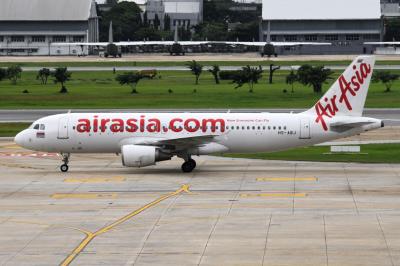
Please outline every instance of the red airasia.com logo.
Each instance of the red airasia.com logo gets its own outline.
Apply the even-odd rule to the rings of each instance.
[[[365,81],[372,72],[372,68],[370,64],[362,63],[358,70],[356,65],[353,66],[353,70],[355,70],[355,75],[353,75],[349,82],[342,74],[339,78],[339,84],[341,93],[339,97],[339,103],[344,103],[348,111],[353,110],[349,97],[356,97],[358,92]],[[320,123],[323,129],[327,132],[328,128],[325,119],[334,117],[339,110],[337,105],[338,95],[334,94],[329,100],[326,96],[324,99],[325,104],[321,103],[321,99],[315,106],[317,116],[315,122]]]
[[[145,115],[141,115],[139,119],[131,118],[125,120],[118,118],[100,118],[96,115],[91,119],[78,119],[78,123],[75,130],[80,133],[101,132],[105,132],[108,126],[111,132],[115,133],[130,132],[128,133],[143,132],[154,133],[167,132],[171,131],[177,133],[185,131],[190,133],[199,132],[197,131],[205,132],[209,129],[213,132],[217,132],[217,128],[221,132],[225,132],[225,119],[216,119],[208,118],[204,119],[188,118],[189,119],[175,118],[171,119],[167,124],[163,125],[159,119],[155,118],[146,118]]]

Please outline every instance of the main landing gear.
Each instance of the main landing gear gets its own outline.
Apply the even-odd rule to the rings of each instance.
[[[61,153],[61,155],[63,158],[62,160],[64,164],[63,163],[60,167],[61,172],[67,172],[69,168],[68,165],[70,154],[68,153]]]
[[[181,168],[183,172],[188,173],[192,172],[195,169],[196,165],[196,161],[192,159],[189,156],[188,160],[187,160],[183,163]]]

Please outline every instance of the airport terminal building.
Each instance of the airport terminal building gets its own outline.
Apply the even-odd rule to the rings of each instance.
[[[50,43],[57,42],[98,42],[99,38],[98,19],[96,9],[96,3],[92,0],[1,0],[0,17],[0,56],[11,55],[19,55],[23,56],[32,55],[74,55],[82,53],[82,47],[53,47]],[[87,48],[83,48],[86,54]]]
[[[332,1],[306,0],[301,1],[295,0],[263,0],[262,20],[260,28],[260,39],[265,41],[290,42],[327,42],[332,43],[332,46],[308,46],[285,48],[280,48],[279,54],[368,54],[373,53],[375,47],[362,44],[365,42],[370,42],[381,41],[383,37],[382,29],[383,25],[381,10],[380,0],[338,0]]]

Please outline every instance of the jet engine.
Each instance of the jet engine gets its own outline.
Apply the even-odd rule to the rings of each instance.
[[[122,165],[129,167],[143,167],[153,165],[157,162],[160,161],[170,160],[172,157],[172,155],[163,152],[157,147],[152,146],[132,145],[124,145],[121,150],[122,158]]]

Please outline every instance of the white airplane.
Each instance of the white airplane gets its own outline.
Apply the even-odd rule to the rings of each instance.
[[[234,42],[224,41],[178,41],[178,26],[175,27],[174,36],[174,41],[129,41],[113,42],[113,33],[112,22],[110,22],[109,31],[109,42],[84,42],[52,43],[51,46],[62,47],[66,46],[71,47],[81,47],[82,53],[83,55],[83,47],[94,47],[99,48],[101,47],[105,49],[104,56],[107,57],[122,57],[121,47],[138,46],[149,46],[160,45],[169,47],[170,55],[185,55],[185,49],[182,47],[189,46],[194,46],[218,44],[251,46],[262,47],[261,56],[267,55],[269,56],[273,55],[277,56],[275,51],[275,47],[288,47],[308,45],[311,46],[320,46],[333,45],[330,43],[306,42],[273,42],[269,41],[265,42],[242,42],[238,41]]]
[[[362,117],[362,113],[373,71],[375,60],[374,56],[358,56],[318,102],[309,110],[298,114],[252,113],[72,113],[53,115],[39,119],[15,137],[15,142],[25,148],[38,151],[61,153],[63,163],[60,168],[62,172],[68,171],[68,164],[71,153],[121,153],[123,165],[129,167],[143,167],[153,165],[157,162],[171,159],[174,155],[183,159],[182,172],[191,172],[197,165],[191,156],[222,153],[271,152],[312,145],[357,134],[384,126],[383,121],[374,118]]]

